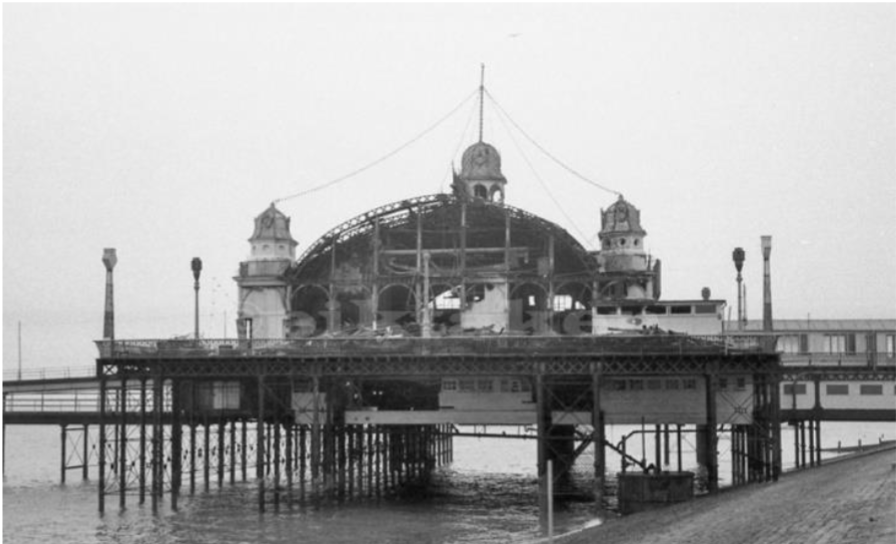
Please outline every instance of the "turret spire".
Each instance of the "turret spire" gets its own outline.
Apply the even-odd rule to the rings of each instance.
[[[484,98],[484,76],[485,66],[482,62],[481,67],[480,93],[479,124],[479,142],[481,143],[483,140],[483,120]]]

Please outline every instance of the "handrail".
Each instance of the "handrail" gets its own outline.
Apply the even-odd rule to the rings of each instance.
[[[11,369],[3,371],[3,382],[22,381],[29,381],[76,378],[87,378],[96,376],[96,366],[86,366],[84,367],[49,367],[24,369],[20,371]]]
[[[587,336],[566,336],[493,334],[477,336],[449,336],[429,338],[401,336],[322,336],[292,339],[172,339],[100,340],[95,342],[99,350],[100,358],[194,357],[243,356],[284,356],[295,355],[375,353],[413,354],[537,354],[542,353],[595,354],[642,354],[759,352],[763,349],[762,336],[733,338],[725,335],[641,334],[622,334]]]

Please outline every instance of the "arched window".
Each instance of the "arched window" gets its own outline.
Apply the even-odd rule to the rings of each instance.
[[[491,189],[490,200],[493,202],[501,203],[504,199],[503,191],[498,185],[494,185]]]
[[[481,185],[482,184],[478,184],[474,186],[474,196],[478,198],[487,199],[488,197],[488,192],[485,186]]]

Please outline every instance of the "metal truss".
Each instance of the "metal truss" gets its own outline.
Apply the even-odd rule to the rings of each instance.
[[[781,366],[781,380],[790,382],[797,381],[863,381],[896,382],[896,367],[881,367],[877,368],[857,367],[835,367],[803,366],[799,367]]]
[[[402,355],[359,354],[327,357],[313,356],[188,358],[172,359],[153,358],[140,361],[131,358],[122,362],[107,359],[102,362],[102,373],[109,378],[118,377],[120,372],[132,377],[140,375],[173,378],[256,378],[263,376],[306,378],[311,376],[366,377],[432,377],[450,375],[532,375],[585,376],[593,374],[592,365],[600,363],[600,375],[690,375],[711,373],[720,375],[733,374],[776,373],[779,368],[773,356],[709,355],[694,355],[648,356],[630,355],[514,356],[462,356],[435,354],[426,356]]]

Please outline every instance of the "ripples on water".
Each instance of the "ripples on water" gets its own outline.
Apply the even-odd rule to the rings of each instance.
[[[428,544],[529,542],[538,538],[537,479],[535,473],[535,441],[496,439],[455,438],[455,463],[435,473],[430,486],[421,494],[378,500],[366,500],[317,508],[281,505],[279,512],[258,513],[256,488],[251,484],[226,485],[192,497],[183,496],[177,513],[163,505],[155,515],[149,502],[141,507],[135,495],[128,495],[128,509],[119,513],[117,496],[107,497],[107,513],[98,515],[95,482],[95,467],[91,467],[90,482],[82,483],[78,471],[69,472],[70,485],[59,486],[59,433],[56,427],[11,427],[7,427],[6,473],[3,490],[3,544],[31,543],[136,544],[188,543],[205,544],[276,544],[287,543],[320,544],[364,543],[377,544]],[[556,533],[570,531],[595,523],[593,502],[570,501],[556,504]],[[844,444],[855,444],[857,435],[865,443],[876,442],[881,433],[892,439],[893,425],[868,426],[864,431],[851,424],[840,430],[832,424],[827,427],[825,443],[834,445],[841,435]],[[591,456],[586,452],[576,465],[573,480],[579,482],[579,491],[585,495],[590,481]],[[720,467],[725,468],[725,444],[721,444]],[[611,441],[622,434],[623,429],[609,433]],[[784,437],[785,465],[790,450]]]
[[[455,464],[436,472],[425,492],[378,500],[362,500],[317,508],[282,505],[277,513],[269,503],[267,514],[257,513],[257,490],[253,484],[226,485],[192,497],[183,496],[177,513],[167,508],[168,496],[157,514],[153,514],[150,502],[138,506],[136,496],[127,496],[128,508],[119,513],[117,496],[107,497],[105,515],[98,515],[95,482],[81,483],[78,471],[69,472],[70,485],[58,486],[58,432],[55,428],[9,427],[8,473],[4,483],[3,543],[159,544],[163,543],[230,544],[280,543],[337,544],[348,543],[421,544],[529,542],[539,537],[534,441],[462,438],[455,439]],[[592,503],[573,502],[557,505],[557,532],[577,528],[594,519]],[[23,454],[25,442],[34,455]],[[95,467],[91,467],[90,477],[95,480]]]

